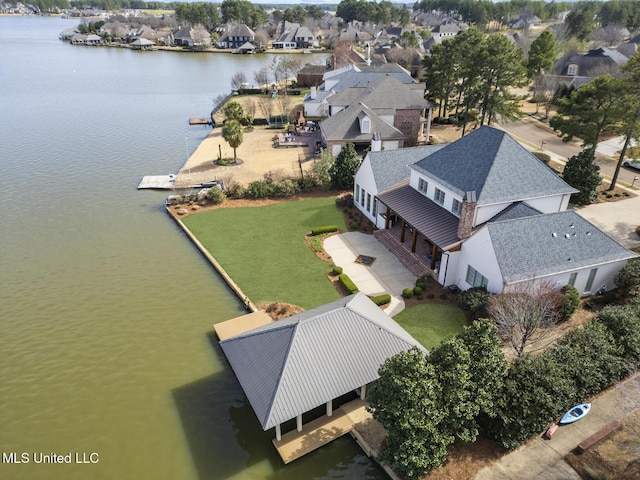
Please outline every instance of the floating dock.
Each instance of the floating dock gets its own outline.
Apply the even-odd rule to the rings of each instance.
[[[206,117],[193,117],[189,119],[189,125],[208,125],[212,123],[211,119]]]
[[[166,175],[144,176],[140,182],[137,189],[144,189],[173,190],[178,175],[170,174]],[[205,182],[185,185],[183,184],[178,185],[182,188],[208,188],[218,186],[222,188],[219,182],[216,179]]]

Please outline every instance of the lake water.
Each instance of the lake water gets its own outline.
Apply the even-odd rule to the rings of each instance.
[[[58,41],[58,33],[78,21],[32,17],[0,17],[0,412],[0,448],[4,454],[28,454],[29,464],[0,463],[0,479],[308,479],[341,478],[380,479],[385,477],[348,436],[286,467],[282,464],[272,444],[273,431],[263,433],[212,333],[212,324],[244,313],[239,302],[163,210],[164,193],[135,190],[141,176],[176,172],[208,132],[208,127],[188,127],[188,117],[207,115],[217,94],[229,92],[231,75],[242,69],[251,79],[254,71],[265,65],[269,57],[132,51],[126,49],[77,47]],[[49,454],[72,455],[72,463],[46,464],[33,462]]]

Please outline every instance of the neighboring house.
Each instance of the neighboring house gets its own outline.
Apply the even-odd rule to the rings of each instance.
[[[567,210],[570,195],[576,192],[553,171],[504,132],[487,125],[446,146],[426,146],[392,152],[369,152],[355,177],[354,204],[380,228],[375,235],[394,252],[418,252],[420,247],[428,253],[403,260],[416,274],[425,274],[430,270],[443,286],[455,285],[464,290],[473,286],[485,286],[491,292],[500,293],[527,281],[548,281],[556,285],[574,284],[583,296],[594,293],[603,287],[612,288],[614,274],[635,254],[626,249],[574,212]],[[409,170],[409,174],[390,187],[390,181],[396,180]],[[384,179],[387,163],[390,179]]]
[[[220,48],[235,49],[248,42],[254,44],[255,42],[255,33],[245,24],[239,24],[234,26],[223,34],[218,42],[218,47]]]
[[[371,147],[376,133],[375,140],[380,141],[379,147],[391,150],[417,144],[420,135],[428,139],[431,113],[433,106],[424,98],[425,84],[404,84],[389,74],[381,76],[365,84],[347,88],[327,98],[326,104],[328,108],[327,113],[329,117],[320,123],[321,134],[328,149],[335,157],[346,143],[353,143],[358,151]],[[426,135],[424,130],[426,124]]]
[[[468,28],[466,24],[454,22],[439,25],[433,28],[431,32],[432,37],[438,40],[442,40],[452,38]]]
[[[253,46],[250,42],[246,42],[246,43],[237,48],[235,52],[233,53],[244,54],[254,54],[256,49],[254,45]]]
[[[307,64],[296,74],[297,87],[319,87],[322,83],[324,74],[327,72],[327,66],[323,65],[317,65]]]
[[[509,27],[513,29],[520,30],[527,30],[535,26],[539,26],[542,22],[540,18],[535,15],[529,15],[525,16],[522,16],[509,22]]]
[[[77,29],[77,28],[73,27],[75,28],[68,28],[62,31],[59,35],[59,39],[65,41],[71,41],[72,37],[75,35],[80,33]]]
[[[565,55],[554,62],[552,73],[544,78],[549,82],[553,82],[573,88],[578,88],[582,85],[589,82],[597,76],[608,74],[615,76],[620,76],[620,68],[628,61],[628,57],[616,49],[605,47],[590,50],[586,53],[578,53],[572,52]]]
[[[132,49],[137,50],[151,50],[155,49],[155,43],[152,41],[145,38],[137,38],[136,40],[131,43],[131,45]]]
[[[361,67],[351,65],[326,72],[323,77],[323,83],[317,88],[312,87],[310,93],[305,96],[303,103],[305,117],[318,117],[327,116],[327,98],[347,88],[364,85],[380,77],[388,74],[394,77],[404,84],[417,84],[408,71],[397,65],[388,64],[372,70],[363,71]]]
[[[308,28],[297,23],[286,22],[283,22],[282,32],[277,39],[272,44],[272,49],[290,49],[307,48],[315,46],[317,43],[314,35]]]
[[[174,45],[177,46],[189,47],[193,47],[194,43],[194,39],[193,39],[191,34],[192,28],[190,27],[182,27],[173,33]]]
[[[99,34],[103,37],[110,37],[112,40],[121,41],[128,37],[131,31],[130,26],[122,22],[119,21],[105,22],[99,30]]]
[[[95,34],[90,34],[86,35],[78,33],[72,36],[71,40],[71,44],[75,45],[96,46],[103,45],[104,43],[103,38]]]
[[[388,358],[415,346],[427,353],[418,342],[361,292],[322,306],[223,340],[220,344],[264,431],[275,427],[276,441],[281,439],[281,424],[296,418],[298,432],[303,430],[302,415],[318,407],[326,405],[327,416],[331,416],[335,399],[357,390],[361,398],[365,398],[367,385],[379,378],[378,369]]]

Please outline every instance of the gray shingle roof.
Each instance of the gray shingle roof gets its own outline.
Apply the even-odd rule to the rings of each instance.
[[[293,418],[378,378],[378,368],[387,358],[416,346],[427,352],[411,336],[362,293],[358,293],[220,342],[221,346],[264,430]]]
[[[536,209],[529,206],[522,202],[517,202],[510,205],[499,213],[489,220],[489,222],[493,222],[517,219],[520,218],[535,215],[539,215],[543,213]]]
[[[369,158],[376,186],[378,192],[382,192],[410,176],[410,170],[409,166],[422,159],[443,148],[446,144],[439,144],[392,150],[377,151],[369,153]]]
[[[389,74],[380,77],[363,86],[356,86],[348,88],[332,96],[327,100],[330,105],[349,105],[357,101],[364,103],[370,108],[375,111],[382,109],[389,109],[393,115],[395,109],[422,109],[432,107],[431,103],[424,99],[424,87],[422,90],[411,88]]]
[[[374,132],[380,132],[382,140],[404,139],[404,135],[397,129],[383,120],[366,106],[360,103],[354,103],[342,111],[320,122],[320,127],[324,138],[328,140],[343,140],[355,142],[367,142],[371,140]],[[358,118],[361,113],[365,113],[371,119],[371,124],[370,133],[361,133]]]
[[[514,140],[506,132],[487,126],[483,126],[412,166],[417,171],[449,188],[461,196],[470,191],[476,191],[478,205],[486,205],[576,192],[576,190],[559,178],[555,172]]]
[[[505,282],[510,283],[598,265],[605,263],[633,258],[635,254],[628,250],[572,210],[557,213],[529,216],[517,219],[486,224],[492,241],[499,265]]]

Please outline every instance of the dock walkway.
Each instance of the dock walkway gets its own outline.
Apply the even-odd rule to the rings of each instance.
[[[265,311],[257,311],[252,313],[246,314],[214,325],[214,329],[220,341],[249,331],[261,326],[266,325],[274,321]]]
[[[283,434],[280,441],[274,439],[273,442],[284,463],[287,464],[317,449],[350,432],[361,422],[373,418],[366,410],[368,403],[358,398],[336,409],[331,417],[324,416],[303,425],[303,430],[299,432],[295,430]]]

